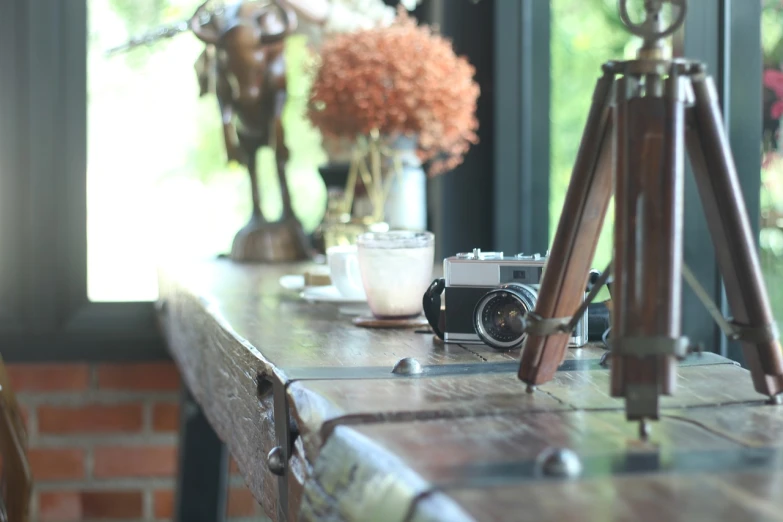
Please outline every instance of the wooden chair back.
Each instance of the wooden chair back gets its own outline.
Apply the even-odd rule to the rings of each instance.
[[[0,456],[2,460],[0,464],[0,522],[28,522],[30,500],[32,492],[32,478],[27,458],[27,434],[18,404],[10,385],[4,363],[0,357]]]

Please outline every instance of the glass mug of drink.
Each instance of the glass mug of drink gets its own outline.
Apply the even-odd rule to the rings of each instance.
[[[422,300],[425,292],[431,283],[434,260],[434,234],[429,232],[393,231],[384,232],[368,232],[357,237],[359,267],[368,305],[374,316],[379,319],[399,319],[416,317],[422,313]]]

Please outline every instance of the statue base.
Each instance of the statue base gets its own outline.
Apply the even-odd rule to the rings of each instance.
[[[299,221],[293,217],[276,222],[269,222],[260,217],[255,216],[235,235],[229,259],[236,262],[253,263],[300,261],[311,258],[308,241]]]

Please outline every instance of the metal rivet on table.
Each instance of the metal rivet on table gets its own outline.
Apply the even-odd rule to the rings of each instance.
[[[399,360],[395,365],[391,373],[402,375],[408,375],[421,374],[423,371],[421,364],[414,358],[407,357]]]
[[[553,448],[549,447],[542,451],[538,456],[536,460],[537,470],[541,475],[552,477],[574,478],[580,475],[582,470],[581,462],[578,456],[573,451],[563,448]]]
[[[268,453],[267,458],[267,462],[268,468],[270,472],[278,476],[282,476],[285,471],[285,465],[283,452],[281,447],[276,446]]]

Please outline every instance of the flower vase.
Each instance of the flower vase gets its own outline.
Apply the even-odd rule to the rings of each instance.
[[[390,228],[422,231],[427,229],[427,202],[426,195],[427,177],[416,152],[417,148],[416,138],[402,136],[397,138],[388,145],[397,159],[397,171],[394,166],[389,165],[391,175],[389,192],[384,204],[384,218]]]
[[[427,224],[426,182],[427,176],[417,155],[417,142],[415,138],[404,136],[385,137],[378,142],[382,160],[378,166],[382,172],[380,176],[386,189],[386,195],[380,201],[382,208],[376,208],[377,199],[370,197],[374,187],[367,188],[360,177],[357,182],[357,188],[353,206],[353,215],[365,217],[374,216],[376,220],[386,222],[391,229],[426,230]],[[373,153],[369,152],[364,158],[369,169],[372,170],[372,162],[369,156]]]

